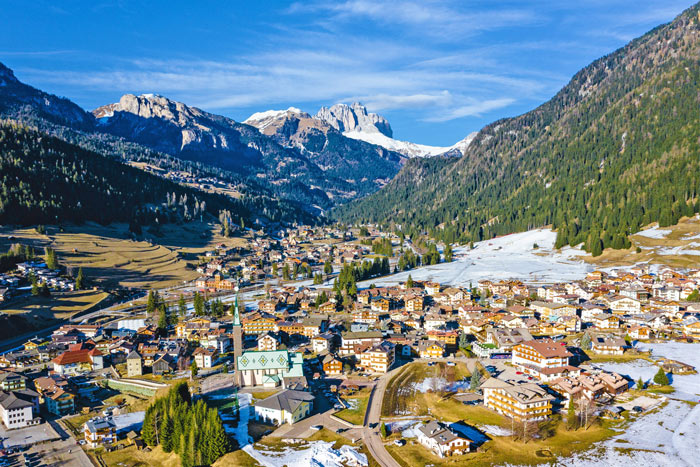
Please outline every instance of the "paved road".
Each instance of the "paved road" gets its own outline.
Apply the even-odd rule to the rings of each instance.
[[[381,376],[373,390],[368,405],[362,437],[371,454],[378,463],[384,467],[401,467],[386,449],[379,434],[378,427],[373,429],[369,427],[379,423],[381,412],[381,407],[386,387],[388,382],[402,368],[397,368],[384,375]]]

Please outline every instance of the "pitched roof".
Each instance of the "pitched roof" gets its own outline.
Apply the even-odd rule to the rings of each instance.
[[[277,410],[284,410],[292,413],[304,402],[312,402],[315,398],[315,396],[308,392],[286,389],[281,392],[256,403],[255,406]]]

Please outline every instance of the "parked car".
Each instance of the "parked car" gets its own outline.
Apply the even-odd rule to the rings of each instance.
[[[397,446],[404,446],[406,443],[407,442],[403,439],[397,439],[399,440],[395,440],[394,443]]]

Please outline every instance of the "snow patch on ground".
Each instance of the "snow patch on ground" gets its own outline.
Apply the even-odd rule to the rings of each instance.
[[[464,246],[455,248],[454,262],[418,268],[382,278],[365,281],[359,285],[366,287],[373,282],[378,286],[394,285],[406,281],[409,275],[415,280],[429,280],[452,286],[467,286],[483,279],[497,280],[506,279],[518,279],[532,284],[579,280],[595,268],[580,260],[586,253],[579,249],[570,247],[554,250],[556,232],[544,228],[526,232],[513,234],[476,243],[474,250]],[[532,248],[536,243],[538,248]]]
[[[452,392],[469,389],[470,381],[463,380],[449,383],[444,378],[438,377],[429,377],[420,382],[412,384],[414,390],[423,393],[430,391],[443,391]]]
[[[367,457],[363,454],[358,452],[355,448],[346,445],[337,450],[332,448],[333,442],[316,441],[300,447],[287,447],[283,451],[277,452],[254,449],[253,445],[247,445],[243,450],[259,463],[266,467],[302,466],[321,467],[343,467],[349,463],[356,465],[368,465]]]
[[[662,255],[689,255],[700,256],[700,250],[695,250],[687,249],[685,248],[689,246],[693,246],[697,242],[693,242],[689,245],[674,247],[670,247],[660,248],[656,250],[657,254]]]
[[[485,433],[492,436],[499,436],[503,437],[512,435],[512,431],[508,429],[495,425],[483,425],[478,427]]]
[[[251,441],[248,431],[248,423],[250,418],[252,395],[248,393],[238,393],[239,403],[239,410],[240,418],[236,424],[233,415],[226,413],[220,413],[220,417],[224,423],[224,427],[227,433],[234,436],[240,448],[249,445]],[[236,396],[233,394],[222,396],[218,395],[210,397],[210,399],[223,398],[228,398],[232,399]]]
[[[700,455],[700,404],[692,408],[685,400],[698,402],[700,390],[700,375],[675,375],[672,382],[677,391],[669,395],[667,403],[656,409],[641,415],[621,433],[590,450],[570,457],[557,459],[557,465],[572,467],[587,467],[592,466],[619,467],[638,466],[647,467],[666,466],[670,467],[699,465]],[[700,344],[668,342],[669,343],[637,344],[639,350],[652,350],[652,356],[671,358],[700,368]],[[636,362],[595,364],[597,366],[626,375],[636,380],[640,376],[650,380],[658,369],[650,362],[640,360]]]
[[[683,237],[683,240],[693,240],[700,239],[700,234],[696,234],[694,235],[688,234],[688,236]]]
[[[634,234],[641,236],[654,239],[664,239],[667,235],[671,233],[671,230],[665,230],[659,229],[658,225],[647,229],[643,230]]]

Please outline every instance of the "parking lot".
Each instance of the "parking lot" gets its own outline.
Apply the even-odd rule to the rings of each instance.
[[[42,423],[38,425],[24,428],[11,430],[6,430],[2,424],[0,424],[0,438],[3,447],[8,448],[23,446],[45,441],[59,439],[60,437],[49,423]]]

